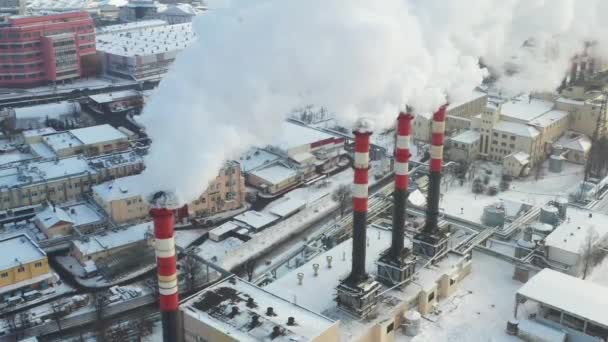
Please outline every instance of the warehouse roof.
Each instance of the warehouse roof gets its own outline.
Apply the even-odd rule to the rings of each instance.
[[[513,134],[519,136],[528,137],[532,138],[537,136],[540,134],[538,130],[531,126],[525,124],[513,122],[504,121],[500,120],[494,127],[494,130],[507,133]]]
[[[92,188],[94,194],[100,197],[106,202],[108,202],[141,196],[144,192],[143,184],[141,175],[137,174],[131,176],[123,177],[97,185]]]
[[[83,159],[78,156],[68,158],[29,163],[10,168],[0,169],[0,187],[5,186],[10,187],[39,182],[46,180],[77,176],[87,173],[94,174],[97,172],[87,163],[86,159]]]
[[[501,115],[518,121],[527,122],[533,120],[542,115],[552,110],[554,106],[552,102],[531,98],[526,95],[524,95],[514,98],[502,104],[501,109]]]
[[[89,145],[97,144],[122,139],[126,140],[128,137],[123,133],[117,129],[108,124],[100,125],[76,129],[68,131],[75,137],[83,143]]]
[[[480,133],[476,131],[470,130],[461,133],[455,136],[450,138],[450,140],[457,143],[461,143],[470,144],[474,143],[480,139]]]
[[[139,92],[130,88],[129,90],[118,91],[114,92],[98,94],[94,95],[89,95],[90,99],[99,104],[110,103],[116,101],[122,100],[128,98],[141,96]]]
[[[518,290],[517,294],[532,300],[546,304],[566,312],[602,325],[608,328],[608,316],[605,311],[608,306],[608,288],[603,286],[568,275],[560,272],[545,268],[533,277],[524,285]]]
[[[278,163],[270,166],[255,170],[250,172],[250,174],[260,178],[272,184],[279,184],[297,175],[298,171]]]
[[[145,222],[134,226],[116,229],[97,235],[88,237],[82,240],[74,240],[73,243],[76,248],[84,255],[91,255],[105,250],[109,250],[141,241],[145,240],[146,236],[146,233],[153,230],[153,223],[149,222]]]
[[[0,240],[0,249],[4,255],[0,260],[0,270],[10,269],[19,265],[26,264],[45,258],[46,254],[39,247],[27,234],[19,234]]]
[[[580,209],[573,207],[568,207],[568,214],[569,220],[561,223],[552,233],[548,235],[545,241],[545,245],[549,247],[558,248],[578,255],[584,247],[588,235],[593,231],[597,232],[596,242],[608,236],[608,227],[605,222],[608,222],[608,215],[603,214]]]

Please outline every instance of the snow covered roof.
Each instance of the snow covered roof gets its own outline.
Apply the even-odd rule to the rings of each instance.
[[[68,213],[61,208],[56,206],[48,206],[47,208],[40,212],[36,214],[36,218],[44,228],[48,230],[54,226],[59,223],[68,223],[73,224],[74,222]]]
[[[585,240],[592,229],[598,234],[596,242],[608,237],[608,215],[600,213],[580,209],[573,207],[568,207],[568,213],[569,221],[562,222],[545,240],[545,245],[552,248],[558,248],[576,254],[580,254],[585,242]],[[588,217],[590,213],[592,216]]]
[[[193,31],[191,23],[181,23],[183,24],[168,25],[143,28],[133,31],[112,33],[108,34],[98,35],[96,39],[96,46],[98,51],[115,55],[127,57],[143,56],[167,53],[167,52],[180,51],[196,40],[196,33]]]
[[[148,222],[124,228],[120,228],[113,230],[108,230],[103,233],[85,238],[87,240],[73,240],[74,247],[78,249],[83,255],[91,255],[105,250],[109,250],[145,240],[147,231],[153,231],[153,222]]]
[[[143,165],[143,161],[142,157],[135,152],[131,150],[127,150],[127,151],[105,155],[96,156],[94,157],[88,158],[90,164],[96,169],[109,169],[114,168],[119,166],[141,164]]]
[[[69,132],[75,137],[83,143],[87,145],[91,145],[103,143],[112,141],[117,140],[126,140],[128,137],[123,133],[117,129],[108,124],[100,125],[82,128],[70,130]]]
[[[22,119],[45,118],[56,119],[66,115],[72,115],[78,113],[80,110],[80,105],[77,103],[64,101],[59,103],[54,103],[39,105],[27,107],[15,108],[14,110],[15,114],[15,118],[18,120]]]
[[[71,219],[76,227],[104,221],[104,217],[91,205],[86,203],[79,203],[77,204],[73,204],[62,207],[64,211],[68,214]]]
[[[56,133],[55,129],[51,127],[43,127],[43,128],[28,130],[21,132],[24,137],[24,138],[42,136],[44,135]]]
[[[3,256],[0,260],[0,270],[6,270],[20,265],[29,263],[46,258],[45,252],[33,241],[30,238],[27,234],[20,234],[5,238],[0,240],[0,250],[3,254]]]
[[[480,139],[480,133],[476,131],[472,130],[468,130],[461,133],[455,136],[450,138],[451,141],[458,143],[470,144],[474,143]]]
[[[270,213],[276,215],[280,217],[285,217],[290,215],[305,207],[307,203],[305,199],[291,198],[286,198],[275,204],[274,202],[270,209]]]
[[[547,127],[556,122],[558,122],[563,119],[569,115],[567,112],[558,110],[552,110],[539,116],[530,122],[533,125],[541,127]]]
[[[77,156],[67,158],[47,161],[33,162],[9,168],[0,169],[0,187],[4,186],[11,187],[35,183],[51,179],[57,179],[67,177],[72,177],[88,173],[95,174],[96,172],[88,163],[85,159],[83,159]]]
[[[518,152],[516,152],[512,153],[506,157],[504,158],[512,158],[514,159],[522,165],[529,163],[530,155],[524,152],[520,151]]]
[[[337,139],[332,135],[318,130],[293,123],[288,121],[284,121],[281,126],[278,133],[274,139],[273,144],[280,148],[287,150],[305,145],[309,145],[315,143],[331,139]]]
[[[527,95],[524,95],[514,98],[502,104],[501,109],[501,115],[518,121],[527,122],[532,120],[552,110],[555,105],[551,102],[534,98],[530,99]]]
[[[135,197],[142,197],[145,191],[140,174],[130,176],[123,177],[94,186],[92,188],[93,193],[101,198],[106,202],[128,199]]]
[[[129,89],[130,90],[116,91],[118,92],[105,93],[93,95],[89,95],[90,99],[99,104],[109,103],[121,100],[132,97],[137,97],[141,96],[137,90]]]
[[[520,136],[533,138],[540,134],[538,130],[531,126],[525,124],[505,121],[501,120],[495,125],[493,129],[497,131],[503,132]]]
[[[239,160],[243,172],[248,172],[266,164],[269,164],[281,158],[281,157],[275,154],[263,149],[256,148],[252,148],[241,156]]]
[[[167,21],[156,19],[149,20],[143,20],[132,22],[120,24],[104,26],[96,28],[96,34],[99,35],[122,32],[135,31],[141,29],[168,25]]]
[[[568,150],[572,150],[582,152],[588,152],[591,148],[592,143],[590,138],[583,134],[575,132],[570,131],[563,134],[559,139],[554,146],[560,146]]]
[[[42,139],[46,145],[52,149],[55,153],[68,148],[73,148],[84,145],[81,141],[74,136],[69,132],[62,132],[43,136]]]
[[[272,184],[279,184],[297,175],[298,171],[278,163],[273,164],[273,165],[259,169],[249,172],[250,174],[262,179]]]
[[[241,222],[257,230],[261,229],[275,221],[278,220],[278,216],[269,213],[254,211],[256,210],[251,210],[243,213],[239,215],[234,217],[234,220]]]
[[[168,5],[164,10],[158,11],[158,14],[165,15],[179,15],[194,16],[196,15],[196,11],[192,6],[192,5],[184,3],[179,3],[181,4],[172,4]]]
[[[608,328],[608,315],[606,315],[606,309],[608,306],[608,287],[606,287],[565,274],[560,272],[545,268],[533,277],[517,291],[517,294],[538,302],[543,303],[584,319],[591,321]]]
[[[279,326],[284,333],[272,340],[277,342],[300,341],[309,341],[318,337],[335,324],[340,324],[321,315],[306,309],[272,293],[236,277],[231,277],[187,299],[180,307],[183,313],[192,319],[200,321],[215,329],[222,331],[230,335],[233,339],[245,342],[267,340],[275,327]],[[252,316],[258,316],[260,324],[250,330],[249,324]],[[296,325],[287,325],[288,317],[294,317]],[[247,306],[248,298],[253,298],[255,306]],[[274,310],[274,315],[267,315],[266,310],[270,307]],[[239,313],[233,316],[232,311],[235,306]]]

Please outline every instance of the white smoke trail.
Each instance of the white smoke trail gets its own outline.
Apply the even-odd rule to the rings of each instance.
[[[420,111],[431,111],[449,98],[453,101],[468,95],[487,73],[478,64],[479,57],[500,75],[500,85],[509,91],[550,90],[559,85],[568,67],[570,57],[580,50],[584,41],[601,37],[605,31],[600,16],[608,6],[603,0],[383,0],[233,0],[210,3],[211,11],[193,22],[199,40],[181,53],[155,95],[147,105],[141,119],[153,141],[144,176],[150,190],[173,190],[183,203],[196,199],[216,175],[224,160],[236,157],[252,144],[262,145],[271,141],[283,117],[293,109],[311,104],[327,107],[345,126],[362,116],[372,117],[377,126],[384,127],[392,123],[399,109],[408,104]],[[511,78],[501,72],[508,63],[521,72]],[[522,48],[523,42],[530,39],[535,42],[534,48]]]

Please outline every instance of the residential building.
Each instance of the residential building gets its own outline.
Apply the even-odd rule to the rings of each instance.
[[[321,315],[300,306],[290,299],[285,299],[241,279],[236,277],[231,277],[200,292],[185,300],[180,306],[180,314],[183,323],[184,341],[188,342],[209,341],[258,341],[274,339],[288,341],[296,341],[335,342],[340,340],[340,322],[331,320]]]
[[[94,126],[70,130],[54,134],[46,135],[42,137],[42,142],[46,144],[58,157],[65,157],[80,154],[84,154],[87,156],[93,156],[127,150],[129,147],[128,137],[124,133],[108,124]]]
[[[27,0],[0,0],[0,15],[6,15],[4,14],[13,15],[24,15],[26,10]]]
[[[226,162],[216,177],[198,199],[190,203],[184,208],[178,212],[178,216],[208,216],[240,208],[244,205],[245,195],[245,188],[244,181],[241,175],[240,165],[236,162]],[[93,187],[93,198],[106,212],[114,221],[119,223],[147,218],[149,210],[149,204],[143,199],[147,192],[139,175],[116,179]]]
[[[519,320],[518,327],[521,335],[530,333],[534,336],[541,332],[545,340],[586,342],[603,341],[608,340],[608,316],[604,310],[608,305],[608,292],[606,287],[575,277],[549,269],[543,269],[524,284],[516,293],[515,300],[514,318]]]
[[[26,234],[20,234],[5,238],[0,239],[0,249],[5,257],[1,258],[0,267],[0,296],[7,298],[17,293],[26,292],[32,289],[45,288],[52,282],[54,277],[50,269],[46,253]]]
[[[0,210],[8,209],[47,202],[61,203],[81,198],[90,191],[92,186],[121,175],[128,175],[138,173],[143,169],[143,160],[133,152],[124,152],[124,153],[87,159],[80,156],[74,156],[66,158],[25,163],[16,166],[0,169]]]
[[[52,82],[58,82],[92,74],[96,71],[96,57],[94,24],[92,19],[87,12],[73,12],[31,17],[10,17],[5,25],[0,26],[0,63],[3,67],[0,71],[0,87],[27,87]]]
[[[137,225],[109,230],[99,234],[71,241],[70,255],[77,259],[81,265],[86,266],[88,261],[96,262],[100,259],[128,250],[132,250],[136,251],[141,248],[148,248],[148,238],[153,236],[153,222],[146,222]]]
[[[122,32],[102,34],[97,36],[97,50],[101,59],[104,72],[109,75],[138,81],[153,80],[159,80],[167,71],[179,52],[184,49],[197,38],[191,23],[169,25],[165,23],[165,25],[139,28]],[[111,32],[111,28],[105,28]]]

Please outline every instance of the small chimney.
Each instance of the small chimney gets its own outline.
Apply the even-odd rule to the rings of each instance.
[[[291,317],[288,317],[287,325],[290,326],[294,326],[295,324],[295,318],[290,316]]]
[[[266,314],[268,316],[276,316],[276,314],[274,312],[273,307],[267,307]]]

